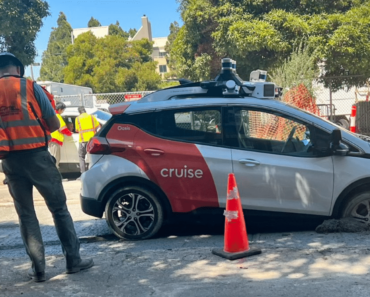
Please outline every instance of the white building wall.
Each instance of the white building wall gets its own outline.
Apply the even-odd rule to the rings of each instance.
[[[72,34],[72,43],[74,43],[74,40],[81,34],[91,31],[97,38],[101,38],[106,36],[109,35],[109,26],[101,26],[99,27],[81,28],[77,29],[73,29]]]

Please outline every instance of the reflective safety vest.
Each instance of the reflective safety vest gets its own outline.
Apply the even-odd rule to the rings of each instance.
[[[93,116],[86,113],[82,114],[76,118],[75,125],[76,129],[79,133],[79,142],[88,142],[95,134],[96,129],[100,126],[100,125],[96,118]]]
[[[9,151],[9,141],[8,137],[5,132],[5,130],[2,124],[1,117],[0,120],[0,159],[3,159],[8,155]]]
[[[64,135],[60,132],[63,130],[67,128],[66,125],[66,124],[60,114],[56,114],[56,115],[59,120],[60,124],[60,128],[57,130],[51,133],[51,137],[56,140],[60,143],[63,143],[64,139]]]
[[[8,76],[0,78],[0,114],[1,124],[3,128],[0,132],[0,151],[19,151],[46,147],[50,138],[50,134],[48,126],[46,122],[42,117],[42,113],[39,105],[34,93],[34,85],[32,81],[27,79],[14,76]]]

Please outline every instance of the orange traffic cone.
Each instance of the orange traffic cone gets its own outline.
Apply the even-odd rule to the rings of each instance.
[[[212,253],[221,257],[231,260],[247,257],[261,253],[261,249],[257,248],[250,248],[249,245],[244,217],[239,194],[234,174],[229,174],[228,180],[227,201],[226,210],[224,211],[225,219],[224,249],[213,249]]]

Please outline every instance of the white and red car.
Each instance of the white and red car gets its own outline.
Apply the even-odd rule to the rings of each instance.
[[[90,142],[88,148],[91,158],[90,169],[82,175],[81,205],[84,213],[101,218],[104,213],[109,226],[118,237],[129,239],[143,239],[153,237],[161,226],[164,219],[174,213],[186,213],[205,208],[224,208],[226,204],[227,177],[229,173],[234,173],[238,184],[243,209],[283,213],[289,213],[336,217],[353,216],[369,223],[370,215],[370,139],[350,132],[328,121],[274,99],[273,89],[275,85],[262,80],[254,82],[242,82],[231,79],[219,78],[219,82],[191,83],[149,94],[138,101],[114,105],[109,109],[113,116]]]

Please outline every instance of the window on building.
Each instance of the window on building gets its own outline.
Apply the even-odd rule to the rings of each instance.
[[[167,71],[167,65],[159,65],[159,69],[160,73],[166,73]]]
[[[166,56],[166,52],[159,52],[159,57],[165,57]]]

